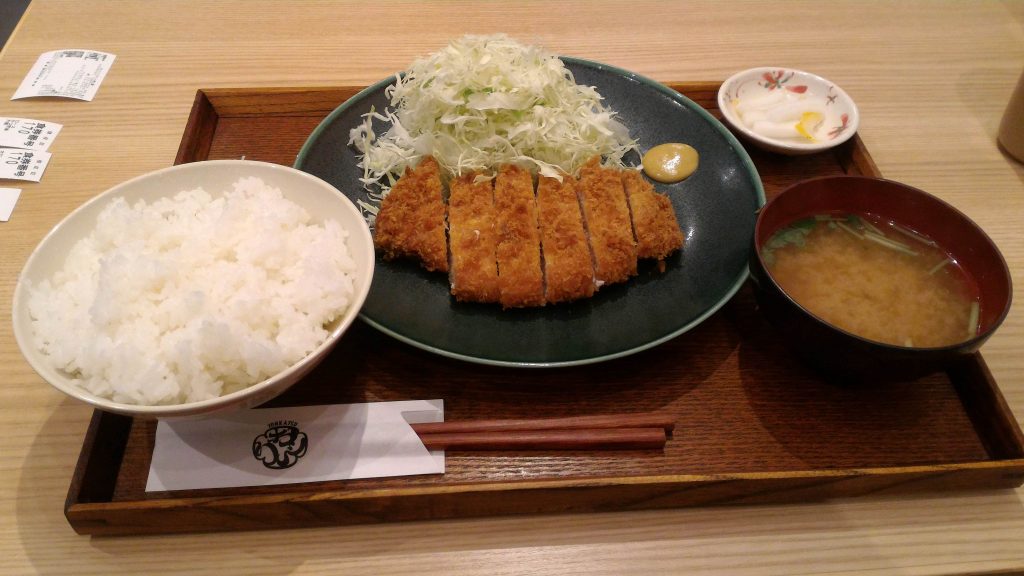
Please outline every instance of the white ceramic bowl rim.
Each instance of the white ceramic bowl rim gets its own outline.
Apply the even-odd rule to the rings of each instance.
[[[369,292],[370,279],[366,278],[363,290],[356,290],[351,303],[323,343],[284,371],[247,387],[221,396],[200,401],[165,405],[139,405],[116,402],[93,394],[67,383],[61,372],[44,361],[36,351],[29,335],[20,330],[22,310],[18,303],[27,298],[28,282],[24,276],[36,259],[46,257],[45,247],[54,236],[81,212],[98,203],[105,204],[122,190],[142,181],[153,179],[169,172],[195,170],[228,165],[235,166],[239,165],[282,172],[308,181],[316,186],[333,191],[349,210],[363,222],[362,215],[349,199],[327,182],[315,176],[287,166],[254,160],[209,160],[176,165],[143,174],[118,184],[88,200],[66,216],[45,235],[30,255],[20,273],[14,292],[12,315],[15,337],[23,356],[41,377],[61,392],[102,410],[143,417],[177,417],[210,413],[237,403],[245,398],[258,395],[281,380],[307,368],[306,361],[324,353],[327,348],[332,347],[358,315]],[[370,240],[368,261],[370,269],[365,272],[371,276],[374,260],[372,240]],[[364,228],[365,234],[369,237],[369,228]],[[350,234],[356,231],[349,229]]]
[[[859,127],[859,111],[853,99],[837,84],[819,75],[801,70],[782,66],[763,66],[743,70],[732,75],[722,83],[717,96],[718,106],[726,120],[736,129],[742,132],[745,137],[773,148],[806,151],[816,151],[829,149],[847,141],[856,133]],[[812,79],[819,84],[832,87],[837,95],[837,101],[841,101],[850,108],[847,126],[842,134],[834,139],[821,142],[802,142],[765,137],[749,129],[736,114],[732,108],[728,94],[738,82],[749,77],[753,78],[776,71],[785,71],[804,78]]]

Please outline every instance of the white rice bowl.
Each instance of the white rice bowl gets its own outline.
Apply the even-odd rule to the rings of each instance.
[[[373,248],[368,228],[353,204],[323,180],[287,167],[251,161],[212,161],[181,165],[151,173],[112,188],[79,208],[51,231],[28,260],[16,288],[13,316],[17,343],[33,368],[58,389],[100,408],[133,415],[170,416],[203,414],[231,407],[253,406],[279,394],[319,362],[357,315],[368,292],[373,266]]]

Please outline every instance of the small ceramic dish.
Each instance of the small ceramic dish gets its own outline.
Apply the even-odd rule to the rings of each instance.
[[[775,67],[759,67],[738,72],[724,82],[718,91],[718,105],[730,127],[748,142],[768,151],[789,155],[811,154],[832,148],[848,140],[858,129],[859,113],[855,104],[846,92],[825,78],[804,71]]]

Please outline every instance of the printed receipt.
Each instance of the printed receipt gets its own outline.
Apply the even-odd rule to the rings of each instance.
[[[0,147],[10,147],[46,151],[62,128],[61,124],[31,119],[19,118],[0,117]]]
[[[75,49],[67,49],[47,52],[40,56],[11,99],[35,97],[62,97],[89,101],[93,99],[101,83],[115,60],[115,55],[91,50]]]
[[[8,148],[0,148],[0,179],[12,179],[39,182],[51,156],[50,152]]]

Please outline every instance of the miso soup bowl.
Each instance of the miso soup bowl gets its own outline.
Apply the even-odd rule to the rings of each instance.
[[[913,380],[949,368],[977,351],[1006,318],[1013,297],[1011,279],[1006,263],[995,244],[974,222],[949,204],[919,189],[890,180],[859,176],[831,176],[805,180],[790,187],[763,206],[756,221],[750,270],[759,309],[797,356],[830,379],[848,382]],[[977,283],[980,297],[979,331],[975,337],[950,346],[926,348],[896,346],[863,338],[828,323],[806,309],[783,290],[769,272],[762,254],[762,248],[775,232],[798,220],[821,213],[869,213],[892,221],[930,238],[947,250],[965,272]]]

